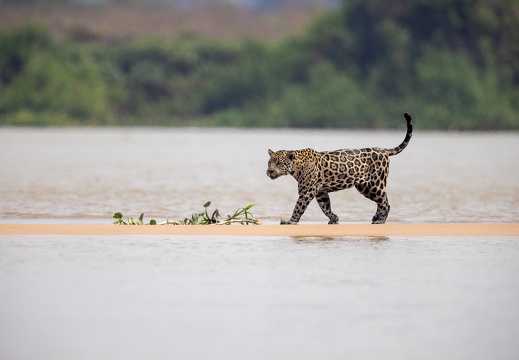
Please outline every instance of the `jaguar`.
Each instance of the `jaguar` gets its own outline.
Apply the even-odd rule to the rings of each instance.
[[[390,206],[388,201],[386,184],[389,171],[389,157],[396,155],[403,151],[411,140],[413,128],[411,115],[405,112],[404,117],[407,124],[407,132],[405,138],[401,144],[393,148],[378,148],[346,149],[318,152],[311,148],[296,150],[280,150],[275,152],[269,149],[268,153],[270,157],[268,163],[267,176],[274,180],[284,175],[291,175],[298,182],[298,198],[290,219],[286,221],[281,219],[281,224],[297,224],[311,201],[315,198],[322,211],[329,219],[328,224],[339,224],[339,217],[332,211],[329,193],[354,187],[363,195],[377,204],[377,210],[372,219],[372,224],[384,224],[390,211]]]

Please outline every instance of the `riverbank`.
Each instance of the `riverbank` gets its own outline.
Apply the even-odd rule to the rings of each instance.
[[[455,224],[390,224],[380,225],[358,224],[322,225],[296,225],[290,226],[270,225],[252,225],[248,226],[236,225],[200,225],[194,226],[190,225],[178,226],[173,225],[141,226],[131,226],[104,224],[99,225],[71,224],[0,224],[0,236],[11,235],[129,235],[159,235],[186,236],[195,235],[199,236],[210,235],[233,236],[280,236],[303,237],[332,237],[355,236],[380,237],[395,236],[519,236],[519,224],[480,224],[459,223]]]

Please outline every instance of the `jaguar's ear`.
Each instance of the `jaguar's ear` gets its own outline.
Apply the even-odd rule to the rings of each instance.
[[[294,160],[294,156],[293,152],[288,152],[287,157],[290,161],[293,161]]]
[[[268,149],[268,152],[269,156],[272,156],[274,153],[275,152],[270,149]]]

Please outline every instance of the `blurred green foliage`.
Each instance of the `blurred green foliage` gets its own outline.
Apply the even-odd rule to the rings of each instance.
[[[406,111],[413,113],[417,128],[482,130],[493,129],[519,129],[519,5],[511,0],[480,1],[476,0],[456,0],[426,1],[348,0],[339,10],[321,15],[303,35],[275,43],[251,39],[236,41],[210,39],[188,34],[174,38],[138,39],[112,44],[75,38],[57,41],[43,25],[32,24],[0,33],[0,125],[133,125],[212,126],[354,128],[387,128],[405,126],[399,117]]]
[[[20,29],[2,33],[0,37],[0,113],[3,122],[15,125],[48,125],[93,124],[104,123],[110,110],[110,101],[107,89],[108,85],[104,78],[100,67],[93,57],[91,52],[63,44],[59,44],[52,40],[47,30],[39,25],[31,24]]]

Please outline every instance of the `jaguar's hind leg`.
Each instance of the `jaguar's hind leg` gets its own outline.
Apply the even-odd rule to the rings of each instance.
[[[377,210],[375,214],[372,219],[372,224],[384,224],[388,216],[390,210],[390,206],[387,198],[387,194],[385,190],[385,186],[381,188],[373,187],[369,187],[368,184],[361,184],[356,186],[357,190],[367,198],[377,203]]]
[[[328,223],[329,224],[338,224],[339,220],[338,216],[332,212],[330,199],[328,193],[324,192],[318,192],[316,195],[316,199],[321,209],[326,216],[330,219]]]
[[[372,219],[372,224],[384,224],[388,216],[390,208],[390,206],[387,199],[387,194],[383,199],[379,199],[380,201],[379,203],[377,200],[377,209],[376,213]]]

